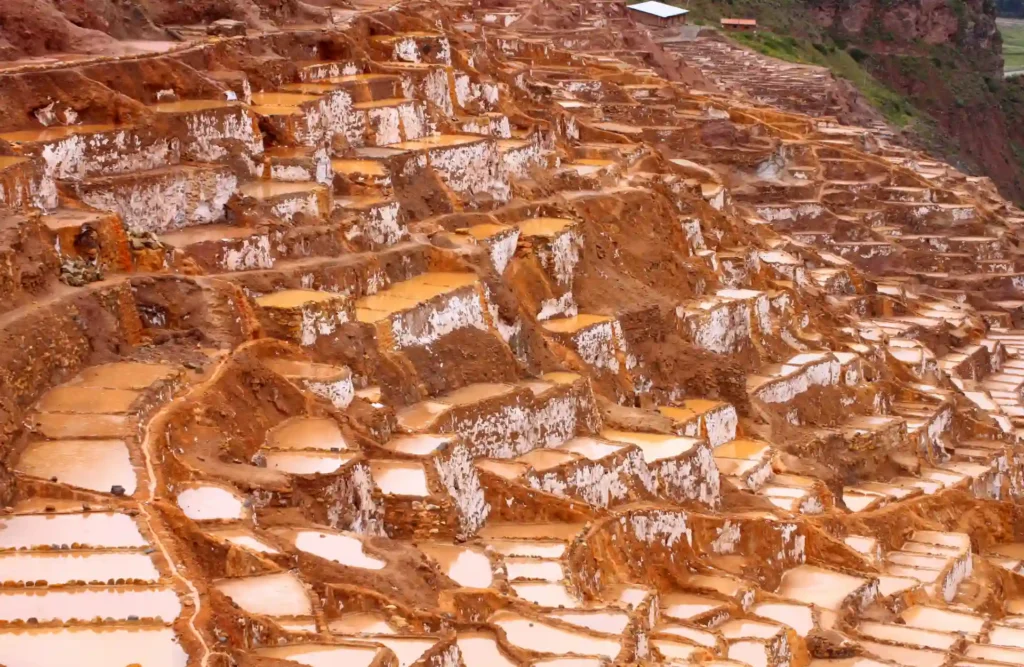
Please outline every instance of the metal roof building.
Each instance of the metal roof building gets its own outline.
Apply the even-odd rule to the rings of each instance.
[[[654,0],[649,0],[636,4],[627,6],[633,19],[646,24],[660,26],[668,26],[685,24],[688,10]]]

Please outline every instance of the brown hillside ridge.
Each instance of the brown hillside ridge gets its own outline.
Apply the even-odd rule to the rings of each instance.
[[[213,4],[0,2],[6,65],[0,72],[0,651],[4,666],[287,667],[576,667],[647,666],[850,667],[1024,664],[1024,449],[1024,271],[1017,239],[1024,216],[993,184],[908,147],[871,109],[822,70],[779,63],[706,35],[692,41],[631,21],[620,3]]]

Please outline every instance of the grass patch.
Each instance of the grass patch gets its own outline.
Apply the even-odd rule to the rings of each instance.
[[[1016,20],[998,19],[997,24],[1003,39],[1003,47],[1002,52],[1004,60],[1004,71],[1024,70],[1024,21]]]
[[[691,10],[688,19],[692,23],[717,26],[721,18],[757,18],[759,25],[779,34],[790,34],[816,41],[820,39],[823,30],[811,19],[807,9],[806,0],[663,0],[664,2]]]
[[[1024,53],[1019,54],[1012,54],[1004,55],[1004,71],[1020,70],[1024,69]]]
[[[856,48],[841,49],[831,40],[812,42],[787,35],[779,35],[765,31],[755,33],[737,33],[732,36],[739,42],[766,55],[787,61],[828,67],[836,76],[849,80],[890,122],[898,127],[905,127],[918,117],[918,113],[907,99],[886,87],[867,72],[860,63],[868,58],[868,54]]]

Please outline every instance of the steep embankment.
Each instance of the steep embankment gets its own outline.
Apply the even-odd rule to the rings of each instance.
[[[894,123],[905,126],[911,138],[968,171],[991,176],[1005,195],[1024,202],[1024,80],[1002,78],[1002,39],[995,22],[996,8],[993,0],[730,0],[696,0],[692,5],[699,20],[715,21],[722,16],[755,16],[771,33],[742,38],[744,42],[778,57],[812,61],[832,67],[841,76],[851,79]]]

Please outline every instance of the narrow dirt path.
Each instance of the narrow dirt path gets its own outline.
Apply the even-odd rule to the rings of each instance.
[[[156,470],[153,463],[153,446],[154,438],[159,436],[158,427],[163,424],[174,403],[184,400],[200,391],[220,377],[230,355],[226,355],[217,362],[216,367],[209,377],[190,387],[183,393],[166,402],[148,421],[143,438],[140,444],[146,467],[148,482],[146,496],[139,501],[140,510],[145,518],[155,547],[161,552],[171,570],[172,577],[187,588],[192,602],[192,613],[188,620],[188,626],[202,650],[200,661],[201,667],[208,667],[212,655],[227,655],[221,652],[213,652],[195,623],[201,611],[201,596],[192,581],[182,574],[171,552],[161,538],[160,532],[154,528],[154,518],[148,507],[157,497],[157,481]]]

